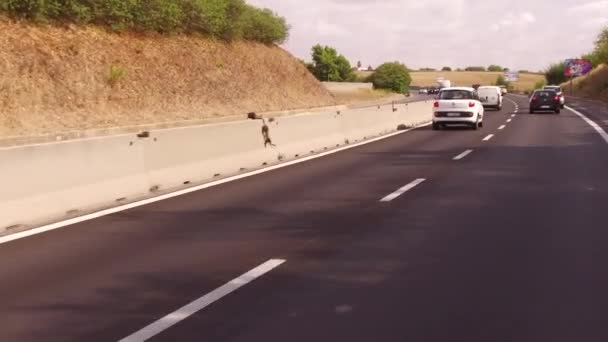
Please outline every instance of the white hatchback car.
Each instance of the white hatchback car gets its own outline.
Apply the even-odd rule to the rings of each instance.
[[[437,98],[434,104],[433,113],[433,130],[437,130],[449,124],[464,124],[469,126],[476,130],[481,127],[483,127],[484,109],[479,99],[478,93],[474,88],[462,87],[443,88]]]

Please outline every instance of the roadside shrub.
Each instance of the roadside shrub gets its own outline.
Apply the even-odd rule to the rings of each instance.
[[[111,65],[107,76],[107,82],[112,88],[116,86],[120,80],[124,78],[126,75],[126,71],[122,66],[116,65]]]
[[[281,44],[287,40],[289,28],[284,18],[277,15],[268,9],[259,9],[252,6],[246,5],[242,18],[242,26],[241,28],[244,38],[248,40],[253,40],[268,44],[273,43],[277,43]]]
[[[482,66],[470,66],[465,68],[465,71],[481,72],[485,72],[486,70],[486,68]]]
[[[356,76],[352,69],[350,64],[346,58],[343,55],[339,54],[335,48],[328,46],[322,46],[318,44],[312,47],[312,73],[319,81],[342,82],[352,81],[356,80]]]
[[[546,83],[546,81],[544,80],[540,80],[535,83],[534,87],[535,91],[537,89],[541,89],[545,87]]]
[[[246,4],[244,0],[0,0],[0,13],[13,17],[44,23],[62,23],[93,24],[107,27],[115,31],[131,30],[140,31],[152,31],[162,33],[171,33],[178,32],[199,33],[224,40],[243,39],[269,44],[281,44],[288,38],[289,28],[284,18],[267,9],[260,9]]]
[[[404,64],[397,62],[392,62],[388,63],[385,63],[379,66],[374,73],[371,78],[375,88],[380,89],[387,89],[399,93],[406,93],[409,89],[411,82],[411,77],[407,68]]]
[[[560,84],[566,81],[567,81],[567,77],[565,75],[565,65],[562,61],[562,63],[559,63],[551,65],[545,72],[545,77],[548,84]]]

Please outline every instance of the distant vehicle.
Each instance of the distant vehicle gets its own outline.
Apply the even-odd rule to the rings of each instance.
[[[433,121],[432,126],[433,130],[437,130],[450,124],[464,124],[469,126],[476,130],[483,126],[484,108],[479,100],[479,96],[474,88],[462,87],[443,88],[434,104],[433,113]]]
[[[422,89],[419,89],[419,94],[427,94],[429,93],[428,89],[424,88],[420,88]]]
[[[557,93],[553,90],[546,90],[536,90],[531,96],[529,101],[530,115],[538,111],[553,111],[559,115],[561,107],[560,98]]]
[[[503,95],[506,95],[508,92],[508,90],[506,86],[503,85],[499,86],[501,91],[502,96]]]
[[[494,108],[498,110],[502,110],[503,100],[501,88],[496,86],[480,86],[477,90],[480,100],[484,108]]]
[[[449,80],[444,80],[446,79],[438,81],[439,86],[441,89],[446,88],[450,88],[451,86],[451,81]]]
[[[565,108],[565,97],[562,90],[560,86],[554,85],[549,85],[544,87],[544,90],[554,90],[560,98],[560,105],[562,109]]]

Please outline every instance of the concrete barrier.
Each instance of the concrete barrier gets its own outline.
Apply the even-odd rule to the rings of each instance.
[[[373,90],[373,83],[353,82],[322,82],[326,89],[333,93],[350,92],[355,92],[361,90]]]
[[[413,126],[431,119],[431,101],[396,105],[394,112],[391,105],[362,109],[308,113],[266,120],[273,146],[265,146],[262,132],[263,120],[254,120],[157,130],[141,137],[131,134],[0,149],[0,233],[7,229],[23,229],[131,201],[223,177],[342,146],[395,131],[399,125]]]

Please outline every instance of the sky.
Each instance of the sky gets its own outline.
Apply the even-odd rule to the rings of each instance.
[[[309,61],[311,47],[317,43],[333,46],[350,60],[353,65],[360,61],[365,65],[375,66],[387,61],[399,61],[411,68],[433,67],[440,68],[444,66],[459,67],[496,64],[516,70],[524,69],[534,71],[544,70],[549,64],[568,58],[577,57],[592,50],[594,41],[602,28],[608,26],[608,0],[305,0],[247,0],[253,5],[269,8],[286,18],[291,27],[290,37],[283,47],[298,57]]]

